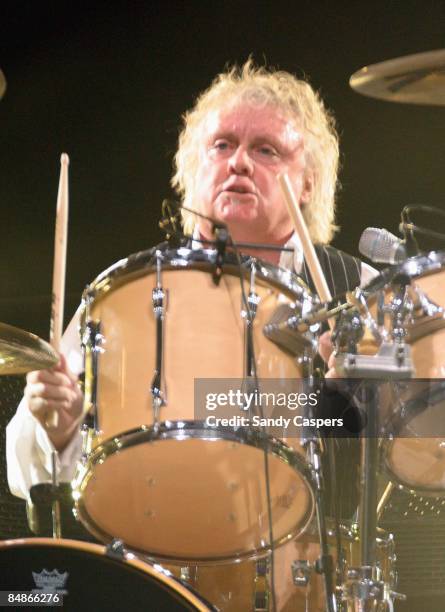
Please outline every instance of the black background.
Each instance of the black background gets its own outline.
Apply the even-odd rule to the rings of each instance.
[[[83,288],[101,271],[126,254],[150,247],[163,237],[157,226],[161,199],[171,195],[169,184],[181,113],[191,106],[196,96],[227,63],[243,63],[251,53],[255,59],[308,78],[337,116],[342,149],[338,221],[342,228],[333,244],[355,255],[361,230],[370,225],[397,231],[401,206],[419,202],[443,208],[445,145],[445,108],[399,105],[366,98],[353,92],[348,85],[350,75],[367,64],[445,47],[445,2],[439,0],[352,2],[330,1],[249,2],[245,0],[205,1],[88,2],[17,0],[0,2],[0,64],[9,84],[0,106],[0,320],[48,337],[55,215],[61,152],[70,154],[70,202],[66,318],[71,318]],[[398,544],[400,590],[413,596],[432,594],[432,579],[419,583],[418,568],[436,563],[438,580],[443,587],[444,522],[416,518],[404,521],[408,500],[391,511]],[[0,537],[11,537],[26,534],[23,505],[2,493]],[[4,425],[14,412],[23,384],[21,379],[3,378],[0,399],[2,419],[0,446],[4,454]],[[411,597],[411,610],[443,608],[425,599],[418,605]],[[1,491],[6,489],[3,460],[0,465]],[[416,557],[421,550],[428,557],[422,561]]]
[[[308,77],[337,116],[342,146],[342,169],[338,221],[343,228],[333,244],[356,255],[359,235],[366,226],[384,226],[396,232],[402,205],[415,202],[442,206],[444,183],[445,135],[445,109],[388,103],[359,96],[348,87],[349,76],[364,65],[445,46],[445,2],[254,2],[228,0],[224,2],[3,2],[0,6],[0,64],[9,84],[0,106],[0,207],[1,213],[0,320],[48,336],[55,214],[60,154],[64,151],[70,155],[70,209],[66,318],[71,317],[84,286],[110,264],[132,252],[150,247],[163,237],[157,226],[161,199],[171,195],[169,184],[181,113],[191,106],[195,97],[228,62],[244,62],[251,53],[256,60]]]

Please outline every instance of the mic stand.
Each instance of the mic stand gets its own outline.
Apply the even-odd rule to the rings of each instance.
[[[404,235],[404,239],[407,257],[412,257],[418,255],[419,249],[417,241],[414,235],[413,227],[411,222],[409,218],[409,213],[408,211],[409,207],[405,207],[402,211],[401,216],[401,228]]]

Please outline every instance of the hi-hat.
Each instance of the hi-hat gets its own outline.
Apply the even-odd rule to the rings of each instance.
[[[5,92],[6,88],[6,81],[5,77],[3,73],[0,68],[0,99],[2,98]]]
[[[364,95],[389,101],[402,103],[440,106],[445,105],[445,49],[438,50],[401,57],[364,67],[352,75],[349,82],[351,87],[358,92]]]
[[[49,344],[33,334],[6,324],[0,322],[0,375],[11,375],[22,374],[34,370],[45,369],[53,366],[57,363],[59,358],[57,353]]]

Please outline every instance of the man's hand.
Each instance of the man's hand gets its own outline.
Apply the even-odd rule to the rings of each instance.
[[[27,374],[27,383],[24,394],[31,412],[44,428],[57,450],[61,451],[68,443],[76,429],[82,413],[83,396],[77,384],[77,378],[69,370],[63,354],[58,364],[54,368],[47,370],[34,371]],[[58,422],[56,427],[51,427],[49,415],[54,411],[58,413]]]
[[[338,378],[340,377],[335,367],[335,357],[334,348],[331,341],[331,331],[326,331],[320,336],[318,349],[320,355],[327,364],[328,370],[325,374],[325,378]]]

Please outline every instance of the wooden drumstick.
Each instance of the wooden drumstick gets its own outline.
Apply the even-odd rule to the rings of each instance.
[[[313,280],[317,292],[322,302],[330,302],[332,297],[318,259],[298,202],[296,198],[289,178],[287,174],[283,173],[277,177],[285,199],[286,204],[296,232],[300,239],[305,259]],[[334,321],[328,318],[328,323],[332,331],[334,325]]]
[[[63,153],[60,160],[61,165],[57,201],[55,232],[54,259],[51,312],[50,327],[50,344],[56,351],[60,352],[60,346],[63,329],[66,263],[67,241],[68,211],[68,172],[69,158],[67,154]],[[46,418],[46,425],[50,428],[56,428],[58,425],[58,413],[55,411],[50,411]]]

